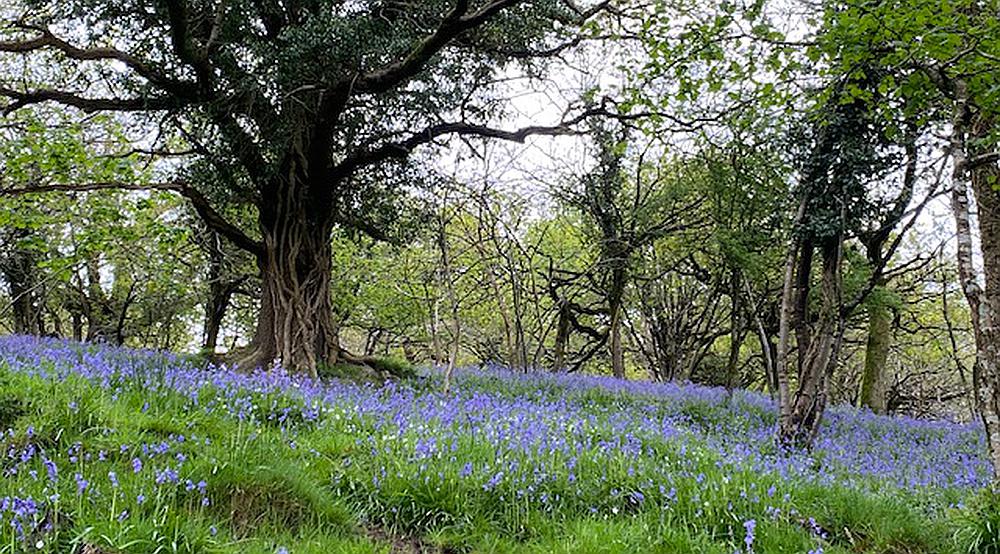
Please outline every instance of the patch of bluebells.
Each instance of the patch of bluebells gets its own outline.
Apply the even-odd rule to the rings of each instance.
[[[11,529],[19,540],[23,539],[30,533],[34,531],[41,521],[44,515],[44,506],[32,498],[26,498],[14,496],[0,497],[0,525],[4,525]]]
[[[731,399],[723,389],[684,384],[625,381],[606,377],[512,372],[498,366],[456,370],[454,393],[389,383],[379,387],[305,379],[279,370],[240,372],[221,367],[204,369],[169,353],[114,348],[54,339],[0,337],[0,361],[8,370],[57,381],[80,377],[117,395],[136,388],[151,397],[159,393],[180,394],[193,409],[237,419],[253,428],[267,425],[288,436],[288,448],[295,448],[297,431],[321,424],[355,439],[354,455],[333,479],[344,495],[355,494],[358,482],[369,488],[362,493],[376,500],[391,481],[413,487],[438,487],[453,480],[482,493],[531,504],[546,511],[574,506],[586,513],[610,516],[651,506],[671,507],[685,503],[701,518],[707,509],[763,514],[772,519],[800,517],[786,506],[789,496],[773,484],[765,490],[753,482],[729,485],[738,473],[769,476],[790,487],[803,482],[867,489],[886,489],[915,493],[929,490],[970,492],[988,483],[989,465],[983,454],[984,438],[979,426],[883,417],[845,407],[831,407],[811,453],[781,454],[773,448],[776,406],[766,396],[740,390]],[[121,445],[117,452],[135,478],[150,482],[135,500],[140,505],[163,488],[199,495],[201,506],[208,505],[207,482],[185,472],[191,448],[208,439],[173,434],[168,440],[138,445]],[[106,475],[113,495],[118,494],[118,475],[105,469],[99,475],[80,470],[109,458],[105,451],[94,453],[75,443],[66,454],[70,465],[62,470],[38,446],[9,441],[2,470],[12,475],[34,464],[48,482],[40,500],[20,499],[19,526],[39,517],[39,506],[57,501],[60,476],[71,475],[79,496],[95,495],[95,477]],[[723,507],[707,507],[703,497],[735,488],[738,492]],[[757,520],[743,519],[744,549],[752,552]],[[810,518],[812,531],[821,538],[823,529]],[[706,480],[705,466],[712,466],[715,477]],[[386,505],[387,513],[396,513],[398,506]],[[467,458],[484,451],[491,455]]]
[[[753,553],[753,546],[756,536],[756,528],[757,522],[753,519],[749,519],[742,524],[745,530],[745,536],[744,540],[745,550],[748,553]]]

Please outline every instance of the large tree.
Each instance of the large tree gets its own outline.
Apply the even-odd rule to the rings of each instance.
[[[550,125],[504,130],[488,126],[506,106],[497,84],[538,69],[537,60],[556,56],[583,39],[581,25],[607,9],[608,1],[580,7],[570,0],[288,0],[123,0],[26,0],[4,6],[0,62],[6,70],[0,84],[5,114],[46,102],[86,112],[129,113],[128,122],[146,124],[161,139],[148,139],[143,149],[161,153],[182,138],[193,162],[160,183],[37,183],[19,190],[157,187],[185,195],[211,229],[256,257],[262,279],[262,297],[256,333],[243,364],[266,365],[276,360],[288,367],[313,372],[319,364],[336,361],[341,352],[331,305],[331,231],[338,225],[357,227],[377,236],[384,234],[383,221],[392,219],[394,196],[427,172],[406,163],[414,149],[451,134],[521,141],[533,134],[564,134],[585,117],[605,108],[573,112]],[[226,218],[223,203],[247,203],[255,209],[257,222],[250,228]]]

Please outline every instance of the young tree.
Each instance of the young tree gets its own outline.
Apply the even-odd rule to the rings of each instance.
[[[692,170],[681,162],[662,160],[647,161],[645,154],[636,157],[633,168],[628,167],[628,129],[617,131],[599,122],[591,126],[597,152],[597,166],[576,184],[558,193],[562,200],[582,214],[591,229],[599,254],[592,271],[603,298],[603,314],[607,320],[606,334],[613,375],[620,378],[625,376],[623,325],[626,292],[632,278],[636,254],[661,239],[699,224],[696,208],[702,200],[687,196]]]

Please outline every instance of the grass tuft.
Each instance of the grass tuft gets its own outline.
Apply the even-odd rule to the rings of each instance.
[[[961,551],[970,554],[1000,554],[1000,491],[986,489],[974,497],[966,507],[957,509],[954,515],[956,528],[954,536]]]

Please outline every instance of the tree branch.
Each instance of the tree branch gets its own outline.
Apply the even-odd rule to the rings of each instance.
[[[386,143],[374,149],[354,153],[332,167],[328,176],[334,182],[347,177],[363,167],[391,159],[404,159],[416,148],[432,142],[436,139],[447,135],[471,136],[496,139],[522,143],[531,136],[563,136],[578,135],[585,132],[574,127],[589,117],[601,115],[616,117],[602,106],[589,109],[572,118],[552,126],[530,126],[512,130],[504,130],[478,124],[462,122],[441,123],[427,128],[399,142]]]
[[[198,81],[205,90],[211,90],[212,68],[208,61],[207,49],[197,48],[190,35],[189,22],[189,13],[187,0],[165,0],[167,12],[171,42],[174,52],[181,61],[189,65],[195,70]]]
[[[55,102],[91,113],[101,111],[133,112],[170,110],[184,106],[187,102],[180,98],[168,96],[158,96],[146,98],[88,98],[72,92],[50,89],[40,89],[23,92],[0,86],[0,97],[7,97],[11,102],[0,108],[0,112],[7,115],[29,105],[50,102]]]
[[[385,67],[352,79],[354,91],[365,93],[377,93],[386,91],[414,76],[421,71],[429,60],[449,43],[463,33],[482,25],[502,10],[522,2],[524,0],[494,0],[473,13],[467,13],[469,0],[457,0],[455,7],[445,16],[437,30],[423,39],[404,58]]]
[[[196,84],[173,78],[159,71],[149,64],[130,54],[110,47],[79,48],[56,36],[47,28],[22,23],[16,26],[41,33],[38,37],[21,41],[0,41],[0,52],[26,53],[47,48],[51,48],[64,54],[70,59],[84,61],[112,60],[121,62],[149,81],[163,90],[178,96],[189,98],[197,95]]]
[[[988,153],[980,154],[973,157],[968,161],[968,169],[972,170],[983,165],[994,164],[1000,161],[1000,152],[990,152]]]

